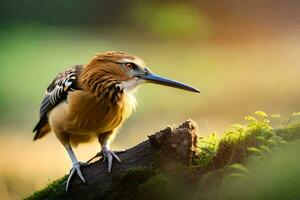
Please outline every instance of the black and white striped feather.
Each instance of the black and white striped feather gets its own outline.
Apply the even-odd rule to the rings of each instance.
[[[59,74],[52,82],[48,87],[46,91],[46,94],[41,105],[40,110],[40,117],[44,117],[51,110],[57,105],[63,101],[65,101],[69,92],[71,91],[80,89],[77,83],[77,79],[80,73],[82,66],[83,65],[76,65],[72,67]]]
[[[82,69],[82,65],[75,65],[61,73],[57,76],[47,88],[46,93],[41,105],[40,110],[40,121],[36,126],[33,131],[34,132],[39,130],[37,129],[41,128],[46,121],[47,124],[48,118],[48,113],[56,106],[60,103],[66,100],[69,93],[70,92],[76,90],[80,90],[80,88],[78,84],[78,78]]]

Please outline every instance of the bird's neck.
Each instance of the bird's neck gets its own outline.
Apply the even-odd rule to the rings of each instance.
[[[92,95],[96,97],[98,101],[110,105],[108,106],[116,105],[120,105],[120,106],[124,105],[134,108],[136,104],[136,101],[131,91],[128,91],[124,84],[127,81],[121,80],[115,76],[107,70],[103,70],[95,68],[94,67],[92,71],[87,65],[82,71],[80,77],[81,88],[85,90],[90,92]]]

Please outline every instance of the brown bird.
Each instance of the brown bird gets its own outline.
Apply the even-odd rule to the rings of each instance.
[[[100,152],[108,162],[108,172],[112,171],[111,170],[113,158],[121,162],[118,156],[110,149],[110,145],[122,123],[129,117],[134,110],[136,105],[136,101],[133,95],[134,90],[143,83],[152,83],[164,85],[182,89],[194,92],[199,92],[198,90],[190,86],[155,75],[146,67],[144,61],[137,57],[124,52],[103,52],[95,55],[87,65],[76,65],[58,75],[48,87],[40,108],[40,119],[33,131],[35,133],[34,140],[40,139],[52,130],[64,146],[73,164],[67,181],[66,190],[68,190],[70,181],[75,171],[83,182],[85,181],[80,168],[84,163],[78,161],[71,147],[76,146],[80,143],[88,142],[97,137],[102,147]]]

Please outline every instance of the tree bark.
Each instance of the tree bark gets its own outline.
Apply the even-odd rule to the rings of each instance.
[[[100,199],[104,194],[110,190],[121,175],[130,169],[135,168],[148,168],[150,169],[159,167],[165,170],[172,168],[173,163],[178,162],[188,166],[191,164],[192,156],[196,154],[197,143],[196,128],[196,123],[190,120],[188,120],[178,127],[177,128],[169,127],[154,134],[148,137],[149,139],[119,154],[119,158],[123,161],[120,163],[114,160],[111,174],[107,172],[107,162],[103,162],[99,160],[86,167],[82,167],[82,172],[87,182],[84,185],[77,175],[72,178],[69,190],[67,195],[69,199]]]

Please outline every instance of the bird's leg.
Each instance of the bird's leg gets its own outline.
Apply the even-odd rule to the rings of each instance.
[[[70,181],[74,174],[76,172],[80,178],[84,183],[86,182],[83,176],[80,168],[82,165],[86,165],[86,163],[78,162],[78,161],[69,143],[65,144],[64,145],[64,146],[69,155],[70,159],[72,160],[73,166],[71,170],[70,171],[67,181],[66,187],[66,191],[68,191]]]
[[[110,173],[111,171],[113,158],[114,158],[119,162],[121,163],[121,161],[120,159],[114,151],[110,150],[110,143],[113,136],[114,138],[114,134],[113,132],[110,132],[106,133],[98,135],[98,139],[100,143],[102,148],[100,152],[103,156],[103,161],[106,161],[107,159],[108,165],[108,172]]]
[[[104,163],[107,159],[108,165],[108,172],[110,173],[111,171],[113,158],[114,158],[119,162],[121,163],[121,160],[120,159],[115,152],[109,149],[109,145],[106,145],[102,147],[101,153],[103,154],[103,159],[104,157],[103,161]]]

